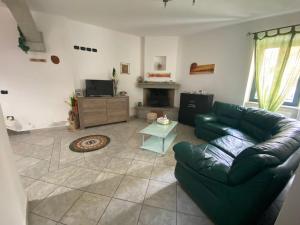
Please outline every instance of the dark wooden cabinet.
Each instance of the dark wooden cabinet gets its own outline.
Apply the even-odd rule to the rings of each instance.
[[[179,119],[178,117],[179,122],[188,125],[194,126],[195,115],[208,113],[211,111],[213,102],[213,95],[209,94],[206,95],[202,94],[197,94],[181,93],[180,98]]]
[[[80,123],[80,127],[81,129],[92,126],[100,125],[117,122],[128,121],[129,117],[129,97],[125,96],[119,96],[115,97],[79,97],[78,100],[79,117]]]

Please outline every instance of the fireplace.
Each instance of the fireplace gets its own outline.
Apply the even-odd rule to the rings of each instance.
[[[174,89],[155,88],[145,88],[144,91],[144,106],[153,107],[173,107],[174,105]]]
[[[136,114],[138,118],[143,118],[143,119],[147,118],[147,114],[150,112],[154,112],[157,113],[158,117],[165,115],[167,115],[169,119],[174,120],[178,120],[178,108],[174,106],[175,91],[179,88],[179,84],[174,82],[158,82],[144,81],[146,82],[141,82],[136,85],[143,89],[143,101],[142,106],[137,105],[136,110]]]

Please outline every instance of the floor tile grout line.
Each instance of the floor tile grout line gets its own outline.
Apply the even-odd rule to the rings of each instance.
[[[117,187],[112,195],[112,197],[110,197],[110,200],[102,214],[99,219],[97,223],[97,225],[99,225],[100,222],[102,218],[110,204],[116,192],[120,186],[125,177],[125,175],[124,175],[121,180]]]
[[[57,190],[60,186],[56,185],[56,186],[49,194],[48,193],[42,201],[41,199],[41,202],[36,205],[33,209],[30,209],[30,212],[32,212],[40,205],[47,199],[48,199],[49,196]]]
[[[57,221],[42,215],[40,215],[34,212],[29,212],[29,214],[33,214],[33,215],[41,217],[45,219],[50,220],[56,223],[59,223],[59,221]]]
[[[106,197],[120,200],[132,203],[139,204],[144,204],[144,202],[136,202],[128,200],[115,197],[114,194],[111,196],[106,195],[93,192],[83,189],[78,189],[66,186],[59,184],[52,183],[40,180],[36,180],[39,181],[40,181],[51,184],[58,186],[51,194],[59,187],[63,187],[84,192],[92,194],[96,194],[97,195]],[[175,210],[172,210],[160,207],[154,206],[150,206],[152,207],[160,209],[163,209],[171,212],[175,212]],[[121,183],[125,177],[125,175],[121,175],[123,176],[121,181],[116,189],[116,191],[119,187]],[[183,213],[187,215],[191,215],[193,214]],[[48,197],[50,195],[49,193]],[[184,212],[179,212],[182,213]]]
[[[76,188],[68,186],[64,184],[53,183],[48,181],[43,180],[35,179],[34,180],[55,185],[59,187],[63,187],[68,188],[73,190],[77,190],[93,194],[97,194],[98,195],[117,199],[134,203],[138,203],[136,202],[119,198],[115,197],[114,195],[117,190],[125,177],[126,176],[137,178],[137,177],[129,175],[119,174],[115,174],[123,176],[121,181],[116,189],[116,190],[112,196],[110,196],[93,192],[86,189],[80,188]],[[151,180],[149,179],[147,179],[148,181],[147,189],[142,204],[144,204],[144,201],[148,190],[149,184]],[[167,184],[173,184],[168,182],[156,181],[159,182]],[[157,208],[165,209],[166,208],[156,207]],[[146,179],[144,178],[138,178],[141,179]],[[172,211],[174,212],[174,210],[169,210]],[[187,215],[191,215],[193,214],[189,214]],[[49,193],[48,197],[50,195]],[[72,176],[71,174],[70,176]],[[69,177],[68,178],[69,180]]]
[[[54,140],[52,146],[52,150],[50,159],[48,168],[48,172],[49,174],[50,170],[51,165],[54,152],[55,143],[57,138],[58,137],[54,137]]]
[[[137,224],[139,223],[141,214],[144,207],[144,204],[148,190],[150,183],[150,179],[151,178],[153,171],[154,167],[154,163],[153,162],[152,167],[150,174],[150,177],[148,180],[148,182],[147,186],[143,200],[141,209],[138,217]]]
[[[60,223],[62,220],[73,207],[79,200],[80,198],[81,200],[81,198],[84,194],[84,192],[79,190],[76,190],[82,192],[71,205],[61,217],[59,220]]]

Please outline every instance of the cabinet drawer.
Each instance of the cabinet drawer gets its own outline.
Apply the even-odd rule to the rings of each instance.
[[[180,99],[180,107],[181,109],[192,110],[196,111],[199,113],[206,113],[210,111],[212,107],[213,99],[213,95],[206,95],[192,94],[188,94],[182,93]]]
[[[121,110],[123,111],[114,111],[108,114],[108,121],[112,123],[115,122],[119,122],[128,120],[128,114],[126,110]]]
[[[107,102],[108,113],[109,112],[114,111],[118,111],[120,110],[125,111],[123,110],[127,111],[128,103],[128,99],[126,98],[122,98],[118,99],[109,99]]]
[[[96,112],[85,112],[82,118],[83,118],[83,121],[85,125],[86,126],[103,124],[107,122],[107,117],[106,112],[102,113]]]
[[[104,109],[106,108],[107,100],[105,99],[85,99],[85,100],[81,102],[81,104],[82,110],[99,109]]]

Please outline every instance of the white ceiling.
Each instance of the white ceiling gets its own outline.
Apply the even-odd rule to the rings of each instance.
[[[195,33],[208,29],[233,23],[238,23],[246,20],[250,20],[279,14],[283,14],[291,12],[300,11],[300,0],[196,0],[196,5],[192,7],[192,0],[173,0],[169,2],[167,8],[163,7],[162,0],[27,0],[31,9],[64,16],[74,20],[101,26],[129,33],[140,35],[181,35]]]

